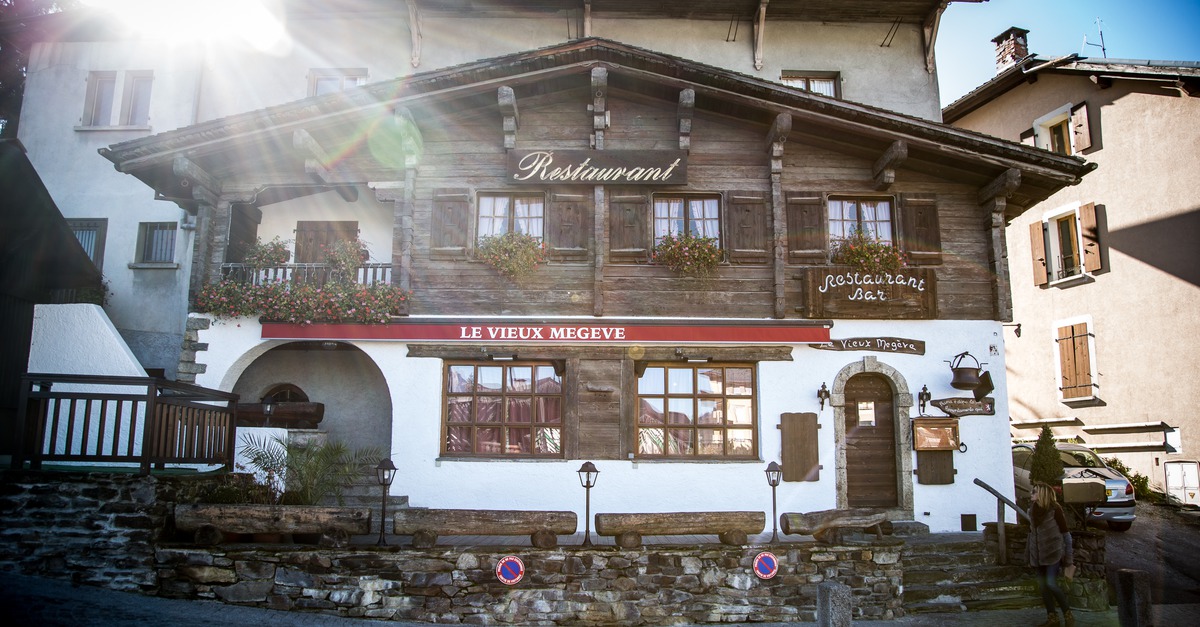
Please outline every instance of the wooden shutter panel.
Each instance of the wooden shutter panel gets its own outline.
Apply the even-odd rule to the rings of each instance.
[[[939,220],[936,197],[931,194],[906,194],[901,196],[900,219],[900,239],[903,250],[907,253],[910,265],[933,265],[942,263]]]
[[[1088,397],[1092,396],[1092,382],[1087,322],[1058,328],[1058,345],[1062,383],[1061,392],[1064,399]]]
[[[781,415],[782,463],[783,481],[819,481],[818,418],[817,413],[785,413]]]
[[[589,233],[591,228],[591,207],[590,196],[586,194],[575,194],[553,193],[548,209],[546,238],[549,252],[554,259],[581,259],[586,257]]]
[[[430,248],[433,255],[464,255],[468,247],[471,221],[470,210],[470,193],[468,189],[440,189],[434,191],[433,200]]]
[[[297,263],[325,263],[326,250],[329,246],[338,241],[349,241],[357,238],[358,232],[358,221],[298,221],[296,231],[296,251],[295,258]]]
[[[956,473],[953,462],[953,451],[916,451],[917,467],[916,471],[919,484],[932,485],[944,485],[954,483],[954,477]]]
[[[1091,148],[1092,144],[1092,139],[1090,129],[1090,124],[1086,102],[1075,106],[1071,109],[1070,118],[1070,123],[1073,135],[1074,148],[1076,153]]]
[[[1030,231],[1031,253],[1034,283],[1037,286],[1046,285],[1049,281],[1049,272],[1045,242],[1044,222],[1037,221],[1030,224]]]
[[[726,239],[731,261],[737,263],[765,263],[770,255],[768,247],[770,216],[770,193],[749,191],[735,191],[728,194],[728,222],[729,230]]]
[[[609,204],[610,232],[610,253],[613,258],[631,259],[647,257],[649,248],[649,202],[646,194],[612,196]]]
[[[1083,245],[1082,255],[1084,272],[1095,272],[1102,269],[1102,261],[1098,223],[1097,209],[1095,203],[1089,203],[1080,207],[1079,212],[1080,228]]]
[[[1022,132],[1019,137],[1019,142],[1025,145],[1032,146],[1036,146],[1036,134],[1035,129],[1031,128]]]
[[[788,260],[794,263],[826,263],[828,258],[826,210],[823,195],[819,192],[800,192],[788,192],[786,204],[787,220]]]

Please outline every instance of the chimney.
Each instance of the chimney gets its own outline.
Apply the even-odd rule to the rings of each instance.
[[[1030,31],[1017,27],[1011,27],[991,40],[996,45],[996,71],[997,75],[1018,63],[1029,55],[1028,45],[1026,36]]]

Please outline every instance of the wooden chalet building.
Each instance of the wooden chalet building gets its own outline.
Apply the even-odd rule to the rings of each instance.
[[[396,285],[412,294],[386,323],[281,322],[269,315],[224,319],[192,312],[178,373],[200,385],[240,393],[243,403],[319,402],[325,409],[318,429],[353,446],[383,445],[400,470],[390,491],[418,507],[584,510],[576,469],[591,460],[602,473],[591,495],[593,512],[772,511],[763,471],[769,461],[781,463],[780,513],[868,506],[941,532],[968,529],[995,517],[996,499],[971,481],[976,478],[1012,494],[1003,323],[1012,319],[1004,228],[1026,208],[1079,181],[1090,168],[1084,161],[936,123],[936,89],[922,87],[913,102],[849,97],[841,79],[795,86],[770,52],[771,19],[815,29],[825,21],[849,24],[900,25],[909,75],[936,86],[931,50],[940,2],[747,3],[738,64],[697,61],[680,40],[664,36],[664,49],[625,42],[617,28],[602,28],[605,10],[635,31],[649,22],[662,33],[696,20],[727,30],[714,3],[656,3],[596,2],[566,24],[583,28],[538,46],[236,113],[114,143],[99,152],[114,165],[187,213],[191,296],[243,269],[240,251],[257,240],[293,241],[294,262],[280,268],[291,284],[323,245],[357,237],[368,249],[358,280]],[[462,2],[415,2],[431,12],[423,30],[411,21],[409,52],[416,67],[422,40],[471,21],[473,37],[501,33],[512,24]],[[548,259],[529,273],[512,279],[485,263],[478,249],[482,237],[516,231],[540,240]],[[664,265],[653,249],[668,234],[714,237],[722,260],[710,277],[682,276]],[[831,246],[860,228],[906,255],[907,266],[881,274],[832,263]],[[560,15],[536,2],[510,3],[550,24]],[[951,385],[987,373],[995,392]],[[866,45],[849,65],[871,66]]]

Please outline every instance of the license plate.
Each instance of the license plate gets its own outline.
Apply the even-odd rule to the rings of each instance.
[[[1117,490],[1114,489],[1110,489],[1106,491],[1107,493],[1107,497],[1110,498],[1115,497],[1117,494]]]

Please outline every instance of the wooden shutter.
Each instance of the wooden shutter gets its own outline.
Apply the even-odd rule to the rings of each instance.
[[[819,427],[817,413],[785,413],[781,415],[782,465],[784,481],[819,481],[819,470],[818,431]]]
[[[625,194],[611,197],[609,205],[610,237],[609,245],[612,258],[626,260],[647,258],[650,244],[649,215],[649,203],[647,194]]]
[[[358,221],[298,221],[296,231],[296,245],[295,258],[297,263],[325,263],[326,249],[335,242],[352,240],[358,238]]]
[[[788,261],[795,263],[826,263],[828,258],[826,210],[823,195],[819,192],[799,192],[788,192],[786,202],[788,253]]]
[[[1079,323],[1058,328],[1058,347],[1060,359],[1060,368],[1062,383],[1061,390],[1063,399],[1082,398],[1092,396],[1092,383],[1088,327],[1087,323]]]
[[[900,199],[900,240],[902,248],[907,254],[910,265],[933,265],[942,263],[939,220],[936,197],[931,194],[903,194]]]
[[[232,262],[240,262],[244,261],[246,253],[256,242],[258,237],[257,229],[262,217],[262,211],[250,204],[234,203],[231,207],[230,227],[226,252],[226,259]]]
[[[1083,245],[1082,256],[1084,272],[1095,272],[1102,269],[1102,261],[1098,223],[1097,209],[1095,203],[1089,203],[1080,207],[1079,211],[1080,229]]]
[[[919,484],[932,485],[944,485],[954,483],[954,477],[956,473],[953,462],[953,451],[916,451],[917,465],[916,472]]]
[[[459,256],[464,255],[468,248],[471,221],[470,206],[470,193],[468,189],[440,189],[434,191],[432,213],[430,249],[432,255],[440,255]]]
[[[1073,135],[1073,139],[1075,154],[1092,147],[1092,140],[1087,106],[1086,102],[1072,107],[1070,115],[1070,123]]]
[[[770,229],[770,195],[766,192],[744,191],[729,192],[727,197],[728,217],[728,231],[726,240],[731,262],[738,263],[765,263],[770,256],[768,245]]]
[[[546,238],[549,254],[555,259],[581,259],[586,258],[588,243],[588,235],[591,229],[591,196],[586,194],[553,193],[548,209]]]
[[[1036,146],[1036,133],[1033,127],[1022,132],[1019,137],[1019,142],[1025,145],[1032,146]]]
[[[1045,241],[1044,223],[1039,220],[1030,224],[1030,231],[1031,253],[1034,283],[1037,286],[1046,285],[1049,281],[1049,271]]]

